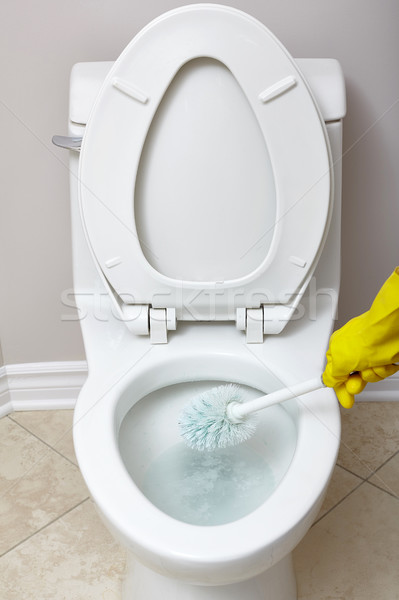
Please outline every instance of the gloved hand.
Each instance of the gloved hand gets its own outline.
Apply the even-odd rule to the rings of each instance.
[[[333,387],[340,403],[346,408],[351,408],[354,403],[354,396],[362,391],[368,382],[374,382],[379,381],[393,374],[399,370],[399,365],[392,364],[399,362],[399,267],[397,267],[381,288],[369,310],[351,320],[332,334],[327,355],[327,363],[323,376],[323,380],[326,386]]]

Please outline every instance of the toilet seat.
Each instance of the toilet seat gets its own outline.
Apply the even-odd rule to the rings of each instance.
[[[224,6],[204,4],[185,7],[172,11],[150,23],[125,49],[106,78],[87,125],[81,151],[79,181],[81,213],[86,235],[97,266],[111,294],[116,296],[120,305],[147,305],[153,308],[174,309],[179,320],[233,320],[237,318],[237,309],[286,306],[290,315],[298,303],[315,268],[327,234],[332,202],[331,160],[324,125],[309,89],[294,61],[269,31],[256,20],[241,12]],[[254,113],[269,150],[276,190],[276,216],[272,241],[267,254],[257,268],[238,278],[221,281],[203,281],[196,278],[194,263],[192,280],[173,279],[157,271],[145,258],[140,242],[134,215],[135,184],[143,147],[154,116],[170,84],[181,67],[199,57],[209,57],[219,61],[229,69],[241,87]],[[282,314],[275,311],[270,318],[270,332],[281,330],[285,322],[276,327],[272,322]],[[209,317],[209,302],[213,302],[213,314]]]

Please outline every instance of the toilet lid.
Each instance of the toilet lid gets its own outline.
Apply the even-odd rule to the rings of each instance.
[[[330,153],[324,124],[306,82],[288,52],[264,26],[243,12],[224,6],[206,4],[186,6],[165,14],[148,25],[128,45],[107,76],[88,121],[81,150],[79,180],[81,213],[86,235],[98,267],[120,299],[127,304],[147,304],[155,308],[175,308],[177,318],[191,320],[234,319],[238,307],[256,308],[262,304],[287,304],[302,294],[321,253],[329,222],[332,193]]]

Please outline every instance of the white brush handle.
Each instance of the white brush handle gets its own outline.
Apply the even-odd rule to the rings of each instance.
[[[243,403],[234,402],[230,403],[229,417],[235,419],[240,420],[244,417],[255,412],[270,406],[322,388],[325,386],[320,376],[291,386],[260,397],[242,404]]]

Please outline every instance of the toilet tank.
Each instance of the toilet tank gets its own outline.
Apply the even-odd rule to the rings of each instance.
[[[340,64],[334,59],[315,59],[295,59],[297,64],[309,86],[325,123],[330,142],[334,174],[334,203],[332,217],[328,235],[323,251],[312,279],[315,283],[315,290],[331,289],[338,298],[340,275],[340,242],[341,194],[342,120],[346,112],[345,84]],[[104,80],[114,63],[110,62],[88,62],[75,64],[71,73],[69,107],[69,135],[75,137],[83,137],[85,129],[92,107]],[[75,290],[79,288],[80,280],[86,291],[90,280],[95,281],[91,257],[89,257],[86,245],[83,241],[78,206],[78,188],[77,184],[79,157],[78,152],[70,152],[72,219],[74,242],[73,246],[76,258],[74,256]],[[85,255],[88,261],[82,260]]]
[[[325,123],[340,121],[346,114],[345,85],[342,70],[338,61],[334,59],[295,59],[298,66],[309,85]],[[94,62],[78,63],[74,65],[71,72],[69,106],[69,120],[71,128],[71,134],[78,135],[86,124],[95,100],[104,80],[114,63],[115,62]]]

